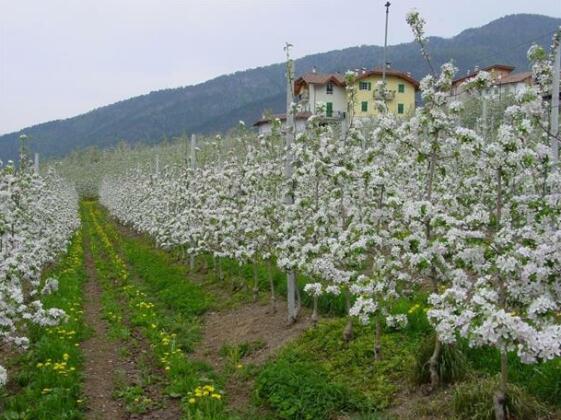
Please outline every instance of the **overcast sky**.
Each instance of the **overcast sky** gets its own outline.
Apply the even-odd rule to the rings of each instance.
[[[283,61],[282,45],[287,40],[294,44],[294,57],[364,44],[383,44],[384,0],[0,0],[0,133],[15,131],[33,124],[73,116],[116,101],[163,88],[190,85],[227,73]],[[411,34],[404,21],[406,12],[416,7],[427,20],[427,34],[450,37],[467,28],[480,26],[504,15],[525,12],[561,17],[561,0],[393,0],[390,12],[389,44],[411,41]]]

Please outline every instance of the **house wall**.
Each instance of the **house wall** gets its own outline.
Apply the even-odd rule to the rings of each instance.
[[[333,103],[333,116],[336,117],[338,112],[343,113],[347,111],[347,106],[346,89],[340,86],[334,85],[332,94],[327,94],[327,84],[322,85],[314,85],[315,91],[314,109],[310,111],[316,114],[316,108],[319,103],[325,104],[329,102]]]
[[[501,95],[506,94],[511,94],[515,95],[519,92],[523,90],[531,84],[528,82],[520,81],[522,82],[511,83],[505,84],[492,88],[490,93],[497,94],[498,96],[499,92]]]
[[[394,98],[388,102],[388,108],[390,112],[398,114],[398,104],[403,104],[404,110],[403,116],[413,113],[415,109],[415,86],[408,81],[392,75],[386,75],[387,90],[395,92]],[[354,117],[370,117],[376,115],[377,111],[374,105],[375,101],[374,94],[377,83],[382,81],[382,75],[372,75],[357,82],[356,89],[356,99],[354,105]],[[371,82],[371,90],[359,90],[359,82]],[[405,84],[405,93],[398,93],[398,84]],[[362,111],[362,104],[365,100],[368,104],[368,110],[365,112]]]

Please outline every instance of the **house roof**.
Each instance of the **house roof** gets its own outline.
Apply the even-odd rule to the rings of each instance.
[[[307,73],[295,80],[294,84],[294,88],[295,94],[299,93],[303,86],[311,84],[315,84],[322,85],[331,82],[336,85],[341,86],[345,86],[345,79],[344,75],[337,73],[326,74],[318,73],[310,72],[312,73]]]
[[[456,85],[460,83],[469,78],[471,78],[477,75],[480,71],[484,71],[489,72],[496,69],[505,71],[509,73],[513,71],[515,67],[510,65],[504,64],[494,64],[480,69],[476,71],[473,71],[462,77],[457,78],[453,81],[453,85]]]
[[[317,84],[322,85],[331,82],[339,86],[345,86],[345,76],[339,73],[324,74],[320,73],[306,73],[294,81],[294,88],[295,94],[298,94],[304,85],[311,84]],[[395,69],[388,68],[386,71],[386,75],[400,78],[412,84],[417,90],[419,87],[419,82],[409,74]],[[382,76],[383,72],[382,68],[374,68],[375,69],[358,72],[357,81],[371,76]]]
[[[387,76],[392,76],[400,78],[412,84],[417,91],[419,88],[419,82],[415,79],[408,73],[403,72],[392,68],[388,68],[385,72]],[[357,80],[361,80],[367,78],[371,76],[383,76],[383,68],[374,68],[374,69],[361,72],[357,75]]]
[[[255,127],[271,122],[273,120],[278,119],[282,121],[286,121],[286,113],[282,113],[284,114],[274,114],[270,116],[264,116],[260,119],[256,121],[253,125]],[[313,115],[312,114],[311,112],[299,112],[295,114],[295,119],[306,120]]]
[[[503,77],[497,79],[496,82],[497,85],[502,85],[523,82],[527,82],[525,81],[531,82],[532,78],[532,73],[528,71],[529,72],[524,72],[513,74],[509,74]]]

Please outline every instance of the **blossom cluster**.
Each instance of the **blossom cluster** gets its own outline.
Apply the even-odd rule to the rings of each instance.
[[[71,234],[79,227],[78,208],[78,198],[74,188],[52,171],[43,176],[36,173],[24,158],[19,168],[11,162],[0,168],[0,345],[4,345],[24,349],[28,347],[29,341],[26,336],[27,326],[31,323],[45,327],[56,325],[67,316],[64,311],[56,308],[43,308],[40,295],[54,293],[58,288],[58,279],[50,278],[43,282],[41,276],[42,268],[67,248]],[[6,372],[0,365],[0,385],[6,381]]]
[[[174,165],[156,171],[137,168],[123,175],[105,177],[100,190],[101,201],[120,220],[154,237],[162,247],[182,247],[188,255],[208,253],[217,258],[227,257],[246,262],[270,259],[287,271],[299,271],[312,279],[304,290],[315,298],[325,293],[349,296],[349,314],[365,322],[384,320],[389,328],[405,327],[408,315],[393,313],[393,302],[418,287],[432,290],[427,314],[441,341],[452,342],[462,335],[474,346],[489,345],[504,351],[516,351],[524,362],[561,356],[560,323],[561,211],[560,176],[551,159],[551,141],[543,132],[544,98],[551,63],[535,48],[531,49],[535,84],[518,92],[496,126],[467,127],[460,124],[461,105],[450,100],[456,68],[450,63],[443,64],[439,73],[426,76],[420,84],[423,103],[408,120],[383,111],[371,122],[352,123],[343,129],[326,123],[318,116],[311,116],[306,131],[296,135],[290,147],[283,147],[279,124],[274,124],[272,135],[256,137],[243,128],[229,138],[230,148],[226,150],[224,138],[208,147],[224,151],[197,168]],[[490,75],[482,73],[467,82],[467,91],[486,101],[481,92],[491,84]],[[417,37],[423,38],[423,20],[414,12],[408,17]]]

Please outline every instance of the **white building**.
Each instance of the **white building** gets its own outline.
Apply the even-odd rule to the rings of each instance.
[[[283,132],[286,125],[286,114],[276,114],[268,116],[264,116],[259,120],[252,125],[257,128],[259,134],[270,134],[272,130],[273,123],[276,119],[281,126],[281,132]],[[308,118],[312,115],[310,112],[300,112],[295,115],[294,121],[295,123],[295,129],[297,133],[305,131]]]
[[[295,101],[298,105],[301,111],[317,114],[320,106],[323,107],[323,113],[326,118],[344,119],[347,109],[347,98],[345,86],[345,79],[343,75],[337,73],[329,74],[323,74],[312,72],[303,75],[294,81],[294,89]]]
[[[500,96],[510,94],[515,94],[533,83],[531,72],[527,72],[513,73],[514,67],[509,65],[501,64],[496,64],[480,69],[476,69],[465,76],[458,78],[453,81],[451,93],[451,99],[462,100],[466,94],[462,86],[464,82],[476,76],[479,72],[484,71],[490,73],[493,86],[485,94],[494,94]]]

